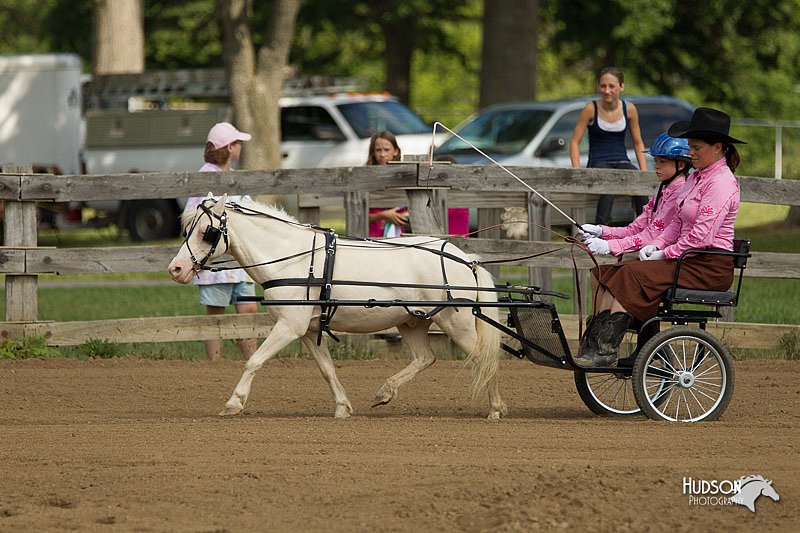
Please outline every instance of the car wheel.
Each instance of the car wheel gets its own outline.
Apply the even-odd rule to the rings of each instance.
[[[178,209],[171,200],[142,200],[132,202],[127,206],[125,225],[129,232],[131,240],[140,242],[165,239],[177,236],[179,231]]]

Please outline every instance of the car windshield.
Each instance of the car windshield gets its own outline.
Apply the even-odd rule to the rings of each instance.
[[[520,152],[533,138],[537,134],[553,112],[549,110],[533,109],[501,109],[481,114],[459,130],[458,134],[482,150],[502,154],[514,154]],[[438,151],[439,153],[469,150],[469,146],[455,136],[445,142]]]
[[[387,101],[350,103],[339,105],[338,108],[360,138],[368,138],[377,131],[388,130],[396,135],[428,133],[432,130],[412,111],[399,102],[389,100]]]

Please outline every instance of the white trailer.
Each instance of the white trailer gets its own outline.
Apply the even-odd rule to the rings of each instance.
[[[0,55],[0,164],[14,164],[55,169],[64,174],[77,174],[81,172],[82,120],[81,79],[81,59],[75,54],[28,54],[24,55]]]

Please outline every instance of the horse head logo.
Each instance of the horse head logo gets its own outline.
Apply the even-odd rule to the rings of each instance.
[[[739,483],[740,487],[739,491],[731,496],[731,502],[745,506],[752,512],[755,512],[755,500],[762,495],[769,497],[774,501],[778,501],[780,499],[779,495],[772,486],[772,481],[764,479],[761,475],[756,475],[752,476],[744,476],[740,478]]]

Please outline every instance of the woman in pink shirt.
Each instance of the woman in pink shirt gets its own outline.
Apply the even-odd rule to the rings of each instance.
[[[632,223],[625,227],[614,227],[601,225],[585,224],[581,226],[582,236],[590,251],[595,255],[611,254],[617,256],[630,252],[637,251],[660,235],[672,219],[675,213],[678,194],[685,184],[685,179],[691,169],[691,160],[689,156],[689,146],[687,140],[671,137],[666,133],[662,133],[652,142],[651,149],[646,152],[655,158],[655,173],[660,182],[658,191],[643,208],[643,212]]]
[[[709,108],[697,108],[689,122],[683,121],[673,124],[669,129],[670,136],[689,139],[690,155],[695,171],[690,174],[678,196],[675,216],[663,232],[639,252],[639,260],[629,260],[594,270],[600,283],[595,298],[597,312],[582,339],[580,364],[584,366],[610,366],[617,360],[617,349],[632,318],[644,321],[656,315],[661,296],[672,285],[677,259],[684,251],[695,249],[712,249],[732,251],[735,219],[739,206],[739,186],[733,173],[741,161],[735,144],[744,142],[729,136],[730,117],[723,112]],[[723,291],[729,288],[733,279],[733,264],[730,256],[704,255],[687,258],[683,261],[678,282],[681,287]]]

